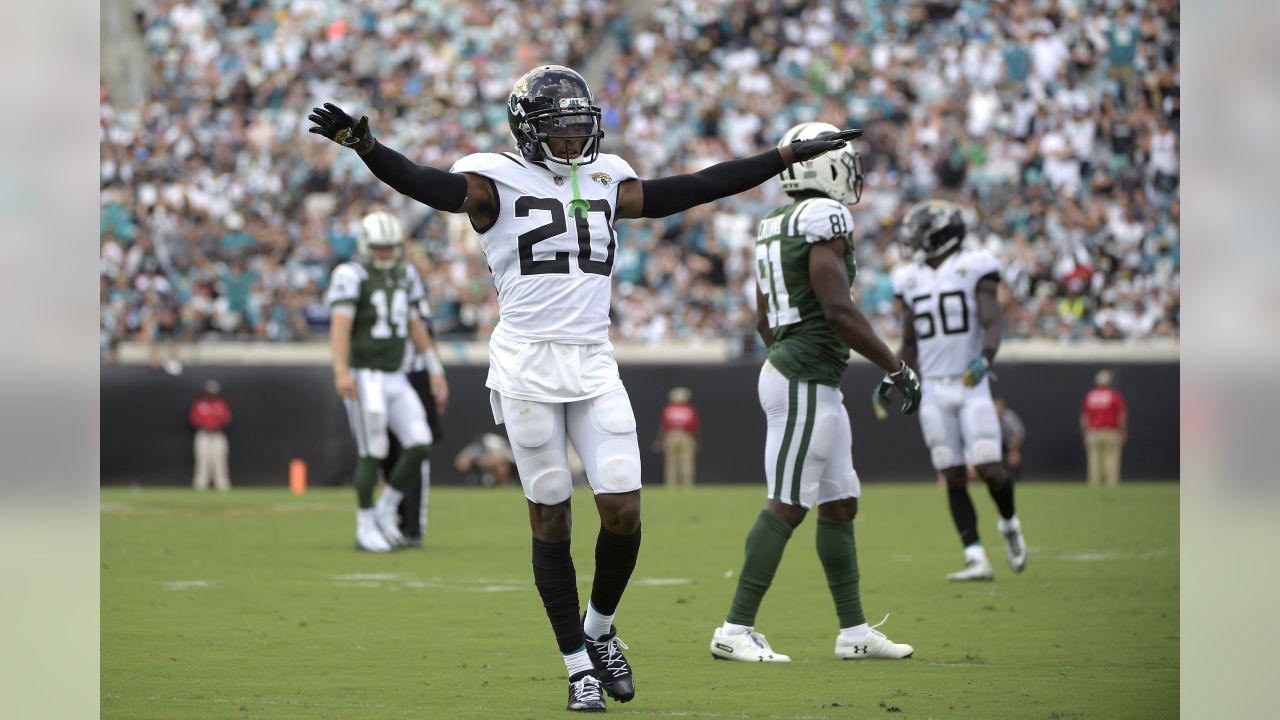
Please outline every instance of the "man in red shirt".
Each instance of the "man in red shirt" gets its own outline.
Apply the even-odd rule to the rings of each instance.
[[[691,487],[694,483],[700,421],[698,411],[690,404],[691,391],[684,387],[675,387],[670,392],[668,405],[663,409],[659,436],[655,444],[664,454],[664,484],[669,487]]]
[[[229,446],[224,429],[231,422],[232,414],[228,403],[220,394],[220,384],[211,378],[205,384],[205,392],[192,403],[189,413],[189,421],[196,429],[194,441],[195,467],[193,485],[197,491],[207,490],[211,474],[216,488],[222,492],[230,489],[228,464]]]
[[[1127,437],[1127,407],[1123,397],[1112,385],[1112,373],[1106,369],[1097,373],[1094,388],[1087,393],[1082,404],[1080,417],[1081,431],[1085,441],[1088,463],[1088,485],[1118,485],[1120,481],[1121,453]]]

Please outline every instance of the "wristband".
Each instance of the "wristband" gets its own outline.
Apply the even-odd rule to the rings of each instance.
[[[993,364],[996,351],[995,349],[987,347],[982,349],[981,355],[987,362],[989,367],[992,363]]]
[[[434,347],[433,347],[421,354],[425,364],[425,368],[430,374],[443,376],[445,373],[444,368]]]

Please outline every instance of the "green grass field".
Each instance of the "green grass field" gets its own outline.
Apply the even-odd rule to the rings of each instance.
[[[771,666],[712,661],[707,645],[732,596],[745,534],[762,503],[761,487],[702,487],[686,492],[644,491],[644,546],[617,621],[638,679],[636,700],[608,706],[610,714],[637,717],[746,718],[1173,718],[1178,716],[1179,662],[1178,487],[1168,484],[1105,488],[1027,484],[1018,488],[1019,510],[1032,554],[1025,574],[1009,572],[995,527],[995,508],[979,485],[973,488],[982,530],[998,576],[994,583],[948,584],[942,577],[963,562],[941,488],[922,485],[866,486],[857,528],[864,605],[871,623],[892,612],[882,631],[916,648],[914,659],[841,663],[832,655],[837,623],[814,547],[812,518],[797,531],[756,624],[778,651],[792,655],[791,665]],[[376,556],[352,551],[354,492],[316,489],[296,498],[281,490],[236,490],[226,495],[197,495],[188,490],[103,490],[101,534],[101,717],[131,720],[190,718],[564,718],[565,672],[532,581],[525,503],[518,490],[433,489],[427,548]],[[576,493],[575,558],[584,603],[589,590],[597,521],[588,490]]]

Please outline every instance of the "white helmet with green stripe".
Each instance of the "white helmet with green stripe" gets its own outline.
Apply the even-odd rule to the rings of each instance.
[[[841,203],[856,204],[860,199],[863,182],[862,162],[859,154],[851,144],[807,161],[794,163],[780,175],[782,190],[790,196],[807,191],[815,191]],[[813,139],[840,132],[839,128],[824,122],[805,122],[790,128],[784,135],[778,145],[781,148],[795,141]]]
[[[400,221],[392,214],[385,212],[374,212],[362,218],[358,232],[358,250],[361,256],[375,268],[379,270],[389,270],[399,263],[403,254],[404,232]],[[375,247],[394,247],[397,251],[390,260],[379,260],[370,250]]]

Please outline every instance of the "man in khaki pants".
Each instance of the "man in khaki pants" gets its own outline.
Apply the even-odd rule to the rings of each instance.
[[[195,471],[193,477],[193,485],[196,490],[207,490],[211,474],[216,488],[222,492],[230,489],[228,462],[229,448],[225,428],[231,421],[231,412],[228,402],[220,395],[220,384],[211,378],[205,384],[205,393],[194,401],[189,412],[189,421],[195,427],[194,450]]]
[[[669,404],[662,411],[660,432],[654,448],[664,452],[664,484],[669,487],[692,487],[695,481],[696,456],[698,447],[699,417],[697,410],[690,404],[691,391],[684,387],[676,387],[669,392]]]
[[[1081,431],[1085,441],[1088,465],[1088,486],[1118,485],[1120,481],[1121,456],[1127,435],[1127,407],[1123,397],[1112,385],[1113,378],[1109,370],[1101,370],[1096,375],[1094,388],[1088,392],[1083,402],[1080,415]]]

